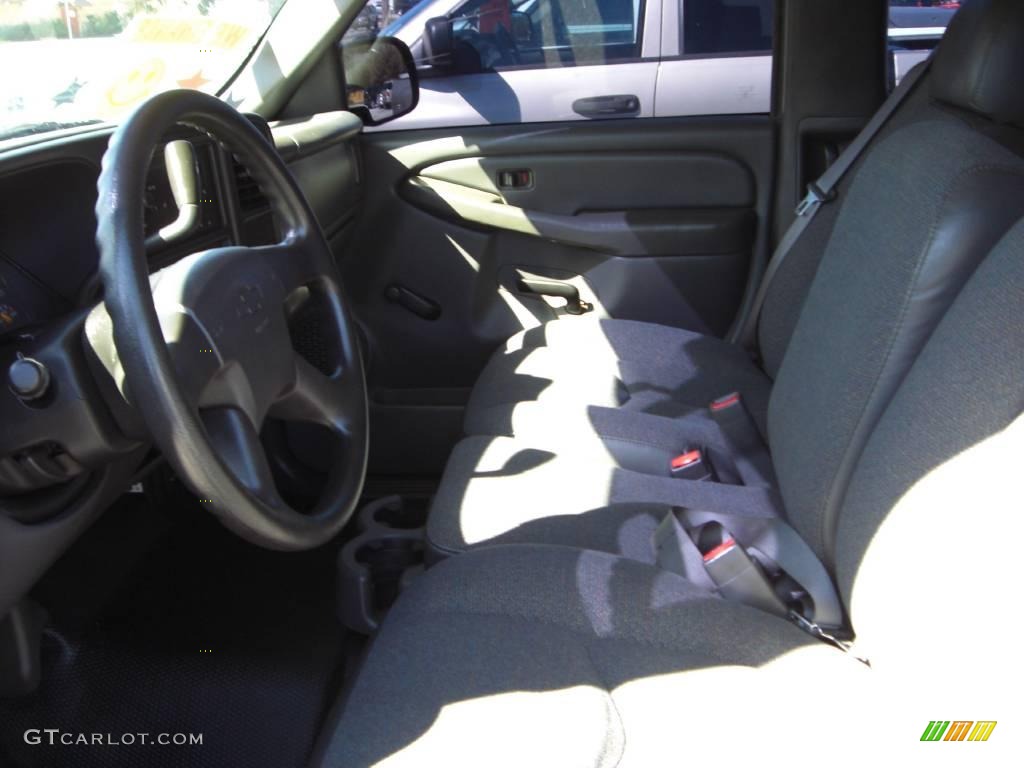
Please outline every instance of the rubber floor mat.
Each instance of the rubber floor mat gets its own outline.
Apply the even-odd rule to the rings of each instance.
[[[43,683],[37,692],[21,699],[0,700],[0,766],[89,768],[93,766],[191,766],[287,768],[306,764],[324,715],[339,690],[347,639],[333,614],[334,548],[299,554],[267,552],[241,541],[200,512],[179,521],[120,582],[124,584],[89,620],[63,622],[57,614],[46,632],[43,647]],[[165,733],[168,740],[197,735],[202,744],[158,744]],[[98,733],[103,744],[60,744],[59,740],[95,740]],[[27,743],[25,731],[38,728],[40,744]],[[60,729],[53,746],[45,729]]]

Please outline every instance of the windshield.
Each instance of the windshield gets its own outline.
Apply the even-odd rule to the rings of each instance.
[[[115,120],[152,94],[176,88],[190,88],[217,94],[246,59],[285,0],[0,0],[0,111],[0,139],[93,123]]]

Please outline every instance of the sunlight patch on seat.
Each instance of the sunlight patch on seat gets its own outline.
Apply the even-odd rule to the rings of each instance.
[[[447,704],[440,711],[431,726],[417,739],[377,764],[389,768],[433,765],[437,755],[447,754],[446,766],[472,768],[527,768],[535,765],[612,767],[620,763],[624,746],[623,728],[614,704],[606,690],[588,685],[576,685],[571,687],[545,691],[509,691]]]
[[[1004,603],[1006,579],[1020,559],[1020,546],[1024,538],[1024,514],[1020,492],[1020,461],[1024,453],[1024,416],[1020,416],[1009,427],[959,453],[921,476],[900,498],[873,535],[853,580],[851,613],[855,618],[859,646],[864,648],[876,670],[901,681],[899,688],[925,693],[957,711],[988,712],[1019,708],[1019,693],[1011,686],[978,685],[979,681],[1018,678],[1022,671],[1019,631],[1005,624],[1017,610]],[[975,653],[950,654],[950,649],[977,649]],[[942,700],[952,692],[959,697],[956,702]],[[1015,659],[1016,673],[1006,665]]]
[[[475,544],[524,526],[557,524],[557,517],[606,506],[611,492],[615,468],[610,462],[600,460],[596,454],[565,457],[557,462],[551,451],[508,438],[493,438],[474,461],[475,468],[459,500],[461,509],[487,509],[488,514],[460,515],[460,533],[467,544]],[[588,482],[582,486],[566,481],[570,477],[586,477]],[[516,490],[510,496],[510,488],[514,485]]]

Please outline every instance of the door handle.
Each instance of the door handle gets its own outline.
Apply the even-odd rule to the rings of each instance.
[[[502,170],[498,171],[497,175],[498,187],[505,189],[527,189],[533,187],[534,183],[534,175],[531,169],[521,169],[519,170]]]
[[[581,299],[578,288],[567,282],[535,275],[521,274],[517,281],[517,288],[520,292],[566,299],[565,311],[569,314],[580,315],[593,309],[591,304]]]
[[[397,304],[412,313],[425,320],[434,321],[441,316],[441,307],[434,301],[417,293],[398,283],[392,283],[386,289],[384,295],[387,301]]]
[[[581,98],[573,102],[572,107],[573,111],[581,116],[593,118],[633,116],[640,115],[640,102],[638,97],[634,95],[608,95],[604,96]]]

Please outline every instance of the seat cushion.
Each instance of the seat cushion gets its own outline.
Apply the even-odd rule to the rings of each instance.
[[[591,405],[622,408],[629,411],[676,417],[705,409],[710,401],[732,391],[740,391],[756,423],[763,429],[771,383],[742,349],[715,338],[677,328],[635,321],[572,317],[518,333],[493,355],[475,386],[466,411],[465,430],[469,435],[534,435],[543,432],[551,414],[581,411]]]
[[[662,477],[621,467],[617,461],[595,450],[568,450],[560,453],[522,438],[473,436],[462,440],[453,451],[427,518],[427,541],[433,555],[444,557],[481,544],[534,542],[588,547],[654,562],[653,530],[671,507],[686,507],[763,516],[780,514],[781,505],[778,495],[769,485],[734,485],[674,479],[666,473]]]
[[[800,731],[829,726],[810,706],[803,684],[852,686],[870,676],[866,668],[834,648],[819,643],[784,620],[715,597],[673,574],[622,558],[562,547],[508,546],[475,551],[437,565],[406,591],[388,617],[338,719],[331,724],[319,765],[350,768],[371,765],[525,766],[605,766],[658,765],[689,748],[719,744],[740,721],[752,756],[771,745],[792,744],[787,722],[807,710]]]

